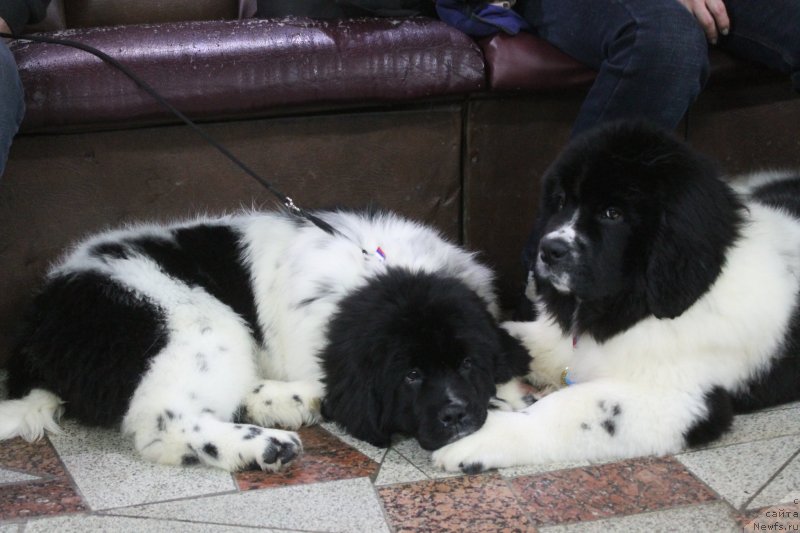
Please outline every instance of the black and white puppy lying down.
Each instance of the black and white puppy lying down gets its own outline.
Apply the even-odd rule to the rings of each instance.
[[[118,426],[133,437],[137,451],[147,460],[167,464],[205,464],[233,471],[246,468],[277,469],[301,452],[301,443],[292,429],[319,421],[321,412],[358,438],[386,447],[393,432],[414,436],[424,448],[435,449],[480,428],[499,383],[498,395],[513,407],[522,407],[524,391],[510,379],[529,372],[530,356],[521,345],[499,326],[491,273],[470,254],[444,240],[431,229],[387,213],[333,212],[316,213],[338,231],[332,235],[303,219],[280,213],[251,213],[172,225],[145,225],[99,234],[81,242],[49,272],[42,291],[36,297],[24,336],[9,365],[10,400],[0,404],[0,438],[39,438],[45,430],[58,431],[57,419],[61,411],[87,425]]]
[[[482,430],[434,452],[434,461],[444,469],[474,472],[489,468],[554,461],[601,460],[670,453],[712,441],[730,428],[732,415],[800,398],[800,175],[756,174],[734,188],[720,180],[715,167],[672,136],[638,123],[615,124],[575,140],[545,174],[540,218],[533,233],[531,265],[537,317],[534,321],[505,324],[509,331],[523,341],[533,356],[531,379],[539,385],[557,390],[520,412],[491,412]]]

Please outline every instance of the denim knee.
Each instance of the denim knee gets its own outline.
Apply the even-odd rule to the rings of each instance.
[[[573,128],[573,136],[604,121],[635,117],[642,117],[666,129],[675,128],[705,85],[709,71],[708,46],[704,34],[692,15],[678,3],[647,0],[617,0],[613,3],[624,10],[618,17],[612,31],[606,33],[602,46],[605,58],[597,78],[586,99]]]
[[[4,43],[0,42],[0,175],[2,175],[10,146],[13,138],[17,131],[24,115],[24,94],[14,57]]]
[[[709,73],[708,43],[704,33],[692,14],[677,2],[664,2],[645,17],[639,17],[628,30],[634,34],[628,36],[631,56],[630,64],[632,69],[641,68],[640,74],[660,83],[662,90],[671,91],[694,98],[701,91],[707,80]]]

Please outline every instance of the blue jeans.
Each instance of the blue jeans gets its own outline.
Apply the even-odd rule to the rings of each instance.
[[[18,129],[24,115],[24,94],[16,63],[13,56],[7,46],[0,39],[0,177],[3,174],[12,140]]]
[[[585,100],[573,128],[574,135],[605,121],[631,117],[643,117],[668,129],[674,129],[703,88],[708,75],[708,45],[704,34],[693,15],[676,0],[519,0],[519,10],[540,36],[573,57],[598,71],[598,75]],[[800,2],[796,0],[725,0],[731,20],[731,33],[720,39],[718,46],[744,58],[760,62],[791,76],[796,89],[800,90]]]

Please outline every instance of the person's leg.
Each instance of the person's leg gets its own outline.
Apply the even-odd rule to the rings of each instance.
[[[708,72],[708,59],[706,37],[690,12],[674,0],[523,0],[521,12],[540,36],[580,61],[598,70],[598,75],[585,100],[573,128],[574,135],[605,121],[639,116],[669,129],[675,128],[704,85]]]
[[[732,23],[729,35],[720,39],[719,47],[733,54],[765,65],[776,70],[790,75],[795,89],[800,92],[800,2],[796,0],[771,0],[767,2],[760,0],[724,0]]]
[[[6,45],[0,39],[0,177],[3,174],[12,140],[18,129],[24,114],[24,94],[16,63],[12,54]]]

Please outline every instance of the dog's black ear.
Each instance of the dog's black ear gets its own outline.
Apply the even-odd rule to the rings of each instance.
[[[648,260],[645,278],[647,303],[650,311],[658,318],[674,318],[686,310],[711,287],[723,268],[727,251],[736,239],[741,221],[741,205],[731,188],[706,171],[683,180],[680,189],[667,196],[660,207],[662,211]]]
[[[354,369],[341,372],[331,371],[329,364],[328,373],[326,377],[326,392],[322,405],[322,414],[326,419],[335,422],[351,435],[379,447],[387,447],[391,440],[391,434],[385,428],[383,409],[386,399],[381,397],[387,391],[381,391],[375,379],[368,376],[362,371]]]
[[[506,329],[499,326],[495,326],[496,332],[500,346],[500,350],[495,352],[494,367],[494,380],[496,384],[504,383],[515,377],[519,377],[527,375],[530,371],[530,364],[532,360],[532,356],[523,346],[520,341],[508,333]]]

